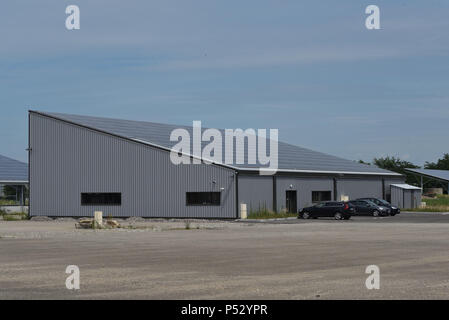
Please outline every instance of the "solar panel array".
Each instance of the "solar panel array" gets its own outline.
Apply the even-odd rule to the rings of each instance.
[[[179,128],[187,130],[192,138],[192,127],[141,121],[123,120],[99,117],[75,115],[58,113],[39,113],[94,129],[103,131],[131,139],[143,141],[169,149],[170,149],[178,142],[170,141],[170,135],[172,131]],[[287,171],[291,170],[306,171],[329,172],[348,172],[393,175],[391,171],[384,170],[372,165],[368,165],[330,155],[282,142],[278,142],[278,167],[279,171]],[[232,164],[232,166],[242,169],[251,169],[265,167],[258,162],[254,164],[248,163],[247,153],[245,153],[244,164]],[[266,153],[269,154],[269,140]],[[224,130],[220,129],[223,135],[223,143],[224,141]],[[203,147],[210,142],[202,142]],[[224,142],[223,144],[223,159],[224,157]],[[203,131],[208,128],[202,128]]]

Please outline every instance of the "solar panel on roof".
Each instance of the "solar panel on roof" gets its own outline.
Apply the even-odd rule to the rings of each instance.
[[[170,134],[174,129],[183,128],[191,133],[193,127],[140,121],[124,120],[99,117],[75,115],[58,113],[39,113],[67,121],[83,126],[117,135],[130,139],[146,141],[149,143],[169,149],[170,149],[177,143],[170,140]],[[282,142],[278,142],[278,171],[324,172],[358,173],[363,174],[394,175],[399,175],[399,174],[370,165],[363,164],[323,153]],[[259,168],[261,164],[249,164],[245,156],[245,164],[234,164],[233,166],[243,170]],[[204,130],[208,128],[201,128]]]
[[[18,182],[24,182],[28,181],[28,166],[27,164],[7,157],[0,155],[0,182],[9,182],[13,181]]]
[[[426,169],[405,169],[408,171],[436,178],[442,180],[447,180],[449,183],[449,170],[444,170]]]

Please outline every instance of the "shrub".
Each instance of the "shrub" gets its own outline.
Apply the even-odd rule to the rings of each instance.
[[[248,215],[248,219],[262,219],[279,218],[294,217],[298,215],[296,213],[292,213],[282,212],[281,213],[275,212],[266,208],[265,204],[257,210],[252,210],[251,208]]]

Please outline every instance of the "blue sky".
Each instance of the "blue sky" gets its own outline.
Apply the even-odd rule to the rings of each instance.
[[[0,153],[23,161],[27,160],[27,109],[192,125],[192,120],[201,120],[205,127],[232,128],[278,128],[280,140],[350,159],[370,161],[374,157],[393,155],[421,165],[426,161],[434,161],[449,150],[449,2],[400,0],[391,1],[263,1],[127,1],[79,0],[63,1],[31,0],[2,3],[0,17]],[[81,30],[68,31],[65,27],[65,7],[72,4],[79,5],[81,13]],[[381,30],[366,30],[365,25],[365,6],[377,4],[381,11]]]

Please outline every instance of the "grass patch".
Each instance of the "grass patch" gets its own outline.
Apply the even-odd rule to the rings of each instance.
[[[449,212],[449,207],[445,207],[441,206],[442,207],[435,206],[431,206],[433,207],[416,208],[410,209],[403,209],[403,211],[410,212]]]
[[[269,210],[265,208],[261,208],[261,209],[254,211],[251,210],[248,215],[248,219],[272,219],[279,218],[296,217],[299,215],[295,213],[279,212],[281,213],[279,213]]]
[[[16,221],[25,220],[29,219],[29,218],[28,214],[24,212],[14,213],[8,213],[4,211],[0,210],[0,216],[2,216],[4,221]]]
[[[423,197],[422,201],[425,202],[426,202],[427,206],[444,206],[449,207],[449,195],[438,195],[434,198],[431,198]]]
[[[426,207],[421,208],[405,209],[403,210],[405,211],[418,212],[449,212],[449,195],[438,195],[434,198],[430,198],[424,197],[423,196],[422,201],[426,203]]]
[[[7,215],[3,215],[3,220],[6,221],[20,221],[25,219],[20,215],[17,215],[13,214],[15,215],[5,214]]]

